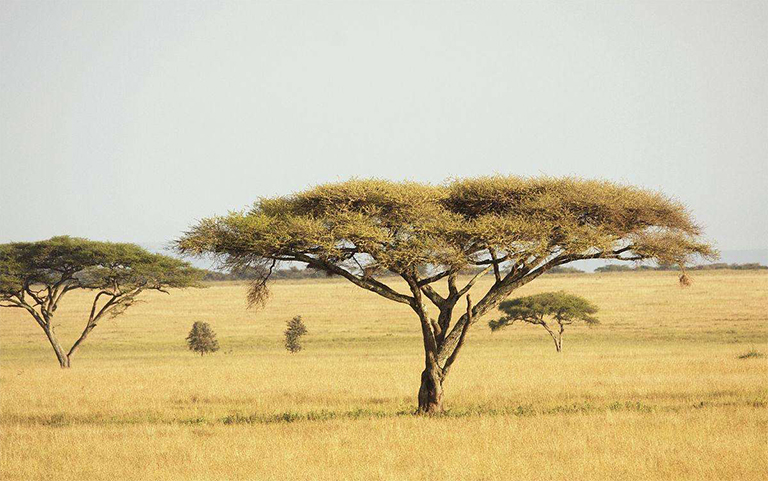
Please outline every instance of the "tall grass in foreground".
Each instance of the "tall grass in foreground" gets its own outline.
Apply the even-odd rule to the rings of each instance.
[[[446,387],[448,413],[432,420],[412,416],[422,362],[418,327],[407,312],[356,288],[332,280],[276,283],[273,300],[262,312],[245,310],[245,285],[220,284],[201,291],[180,291],[154,304],[152,296],[114,322],[103,325],[69,373],[59,369],[38,329],[20,313],[0,309],[0,479],[719,479],[766,479],[768,468],[768,360],[748,353],[765,351],[768,346],[768,275],[754,272],[695,273],[693,286],[680,290],[674,273],[611,274],[590,276],[550,275],[519,291],[520,296],[561,289],[584,297],[600,306],[602,327],[571,329],[568,349],[558,356],[546,335],[533,326],[518,326],[492,334],[480,321],[470,333],[464,354]],[[187,351],[185,340],[191,318],[214,320],[222,351],[203,358]],[[58,312],[61,337],[76,336],[87,299],[75,297]],[[300,313],[308,329],[301,354],[292,356],[283,348],[285,322]]]

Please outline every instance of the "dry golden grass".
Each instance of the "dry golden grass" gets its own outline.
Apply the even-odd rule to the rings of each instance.
[[[546,276],[515,293],[521,295],[560,289],[587,297],[600,306],[602,325],[592,330],[576,326],[565,332],[563,353],[558,355],[546,334],[532,326],[517,326],[491,335],[484,318],[474,329],[446,384],[448,415],[431,419],[412,416],[422,361],[418,320],[405,308],[337,280],[274,283],[273,297],[264,311],[245,310],[245,285],[218,284],[205,289],[150,295],[120,318],[103,323],[90,337],[68,371],[60,369],[39,328],[20,311],[0,309],[0,428],[2,432],[0,478],[4,479],[768,479],[768,358],[738,358],[751,349],[768,355],[768,275],[761,272],[695,272],[691,288],[678,288],[675,273],[660,273]],[[221,352],[201,358],[187,351],[183,339],[194,321],[208,321],[218,334]],[[72,293],[57,313],[60,335],[67,341],[75,338],[87,307],[87,296]],[[300,354],[290,355],[281,346],[285,321],[301,314],[310,332]]]

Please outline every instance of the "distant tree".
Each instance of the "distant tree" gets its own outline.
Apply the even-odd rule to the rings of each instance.
[[[296,353],[302,350],[301,341],[301,337],[307,333],[307,330],[302,320],[301,316],[297,316],[287,322],[287,328],[285,331],[285,348],[291,353]]]
[[[593,315],[598,311],[598,307],[583,298],[560,291],[555,293],[546,293],[503,301],[498,308],[505,314],[501,319],[489,321],[489,326],[493,332],[519,321],[543,327],[553,339],[557,352],[562,352],[562,336],[566,326],[578,322],[583,322],[590,327],[600,323]]]
[[[132,305],[143,291],[154,290],[167,293],[166,289],[196,285],[200,277],[200,272],[185,262],[158,254],[153,254],[135,245],[92,241],[86,239],[61,236],[38,242],[20,242],[0,245],[0,307],[25,309],[45,333],[62,368],[70,368],[71,358],[90,333],[102,319],[117,317]],[[59,342],[53,324],[53,318],[63,296],[76,288],[95,292],[84,330],[67,352]]]
[[[248,266],[231,268],[228,272],[214,271],[207,270],[204,275],[203,280],[208,281],[253,281],[261,278],[261,270]],[[317,270],[310,268],[299,269],[294,266],[292,266],[287,269],[275,269],[270,277],[273,279],[279,279],[294,280],[324,278],[331,277],[326,272]]]
[[[216,335],[208,323],[197,321],[193,325],[186,339],[190,350],[200,354],[202,356],[207,353],[215,352],[219,350],[219,344],[216,339]]]
[[[424,363],[418,395],[418,412],[431,414],[443,411],[443,384],[463,346],[470,326],[514,291],[557,266],[584,259],[610,259],[626,261],[655,260],[683,265],[696,255],[711,256],[715,250],[699,238],[700,230],[683,205],[656,192],[602,181],[589,181],[572,178],[529,178],[496,176],[454,180],[441,185],[373,180],[356,180],[319,186],[290,196],[258,200],[250,210],[201,220],[176,242],[181,253],[218,256],[224,266],[248,265],[262,269],[248,296],[251,304],[263,304],[268,298],[267,284],[280,262],[298,262],[343,278],[357,286],[409,307],[417,316],[423,340]],[[483,274],[492,273],[493,281],[485,285],[474,305],[466,296]],[[404,281],[405,292],[401,286],[375,272],[393,272]],[[454,317],[455,307],[467,298],[468,308]],[[481,267],[478,273],[462,277],[461,271]]]
[[[595,269],[595,272],[601,273],[620,272],[629,272],[634,270],[632,267],[624,265],[609,264],[609,265],[599,267]]]
[[[546,274],[583,274],[585,271],[572,267],[561,266],[550,269]]]

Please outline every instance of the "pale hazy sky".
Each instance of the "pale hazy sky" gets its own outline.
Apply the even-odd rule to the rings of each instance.
[[[15,2],[0,1],[0,242],[40,239],[62,234],[117,241],[162,242],[173,239],[198,218],[246,207],[258,197],[285,194],[311,185],[355,176],[440,182],[448,177],[490,174],[567,175],[604,178],[661,190],[685,202],[720,249],[751,249],[768,247],[768,1],[504,2],[138,2]]]

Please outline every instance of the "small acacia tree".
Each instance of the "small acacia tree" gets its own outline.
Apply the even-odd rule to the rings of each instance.
[[[392,301],[408,305],[416,315],[423,339],[425,365],[418,394],[419,412],[432,413],[443,411],[443,383],[461,350],[470,326],[515,290],[556,266],[583,259],[654,260],[684,264],[694,254],[713,255],[712,247],[697,239],[701,231],[683,206],[659,193],[607,182],[572,179],[503,177],[499,176],[452,181],[438,186],[418,183],[360,180],[324,185],[286,197],[259,200],[250,210],[202,220],[176,242],[180,252],[192,254],[215,254],[229,267],[248,265],[262,269],[249,294],[250,303],[259,304],[267,299],[267,282],[278,261],[296,261],[337,276]],[[467,310],[455,320],[455,307],[487,272],[495,278],[473,305],[467,296]],[[375,275],[382,269],[396,274],[405,284]],[[468,277],[458,275],[469,270],[477,271]]]
[[[25,309],[45,333],[62,368],[69,368],[72,357],[91,332],[105,318],[118,316],[134,303],[142,291],[153,290],[167,293],[166,289],[196,285],[202,273],[185,262],[166,256],[150,253],[136,245],[93,241],[85,239],[60,236],[43,241],[0,244],[0,307]],[[84,330],[67,352],[61,344],[56,334],[53,323],[54,315],[64,295],[75,289],[85,289],[95,292]]]
[[[526,297],[507,300],[500,303],[499,308],[505,315],[499,319],[490,321],[489,326],[493,332],[519,321],[543,327],[553,339],[557,352],[562,352],[562,336],[566,326],[578,322],[583,322],[590,327],[599,324],[598,319],[593,316],[598,310],[597,306],[583,298],[560,291],[555,293],[545,293]]]
[[[285,348],[291,353],[296,353],[302,350],[301,341],[301,337],[307,333],[307,329],[302,320],[301,316],[297,316],[287,322],[287,327],[285,331]]]
[[[186,339],[187,340],[188,348],[192,351],[198,353],[202,356],[207,353],[215,352],[219,350],[219,344],[216,339],[216,335],[207,322],[195,321]]]

